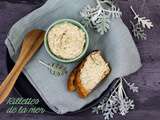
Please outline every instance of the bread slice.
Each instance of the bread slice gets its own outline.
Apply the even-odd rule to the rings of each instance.
[[[71,73],[68,82],[68,90],[70,91],[77,90],[78,94],[80,97],[84,97],[88,96],[95,87],[110,73],[110,68],[108,64],[103,58],[100,51],[96,50],[98,51],[94,51],[87,56],[85,60],[80,63]]]

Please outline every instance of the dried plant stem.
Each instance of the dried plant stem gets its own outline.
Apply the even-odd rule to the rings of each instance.
[[[50,68],[50,65],[49,65],[43,61],[41,60],[39,60],[39,64],[40,63],[48,68]]]
[[[118,86],[113,90],[113,91],[108,99],[109,100],[119,87],[120,85],[121,84],[117,85],[118,82],[120,82],[120,80],[117,80],[115,84],[116,85]]]
[[[39,63],[43,65],[47,68],[49,69],[50,73],[51,73],[56,76],[61,76],[67,73],[67,71],[66,67],[61,64],[56,63],[48,64],[41,60],[39,60]]]
[[[138,16],[136,12],[135,11],[132,6],[130,6],[131,10],[134,14],[136,16]]]
[[[123,77],[124,82],[128,85],[129,85],[126,79],[124,78]]]

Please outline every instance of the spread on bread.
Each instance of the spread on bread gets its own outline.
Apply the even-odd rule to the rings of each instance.
[[[48,34],[48,43],[49,47],[52,52],[52,53],[61,58],[66,59],[73,59],[77,57],[83,52],[85,44],[85,32],[75,25],[71,23],[67,22],[63,22],[56,25],[51,28]]]
[[[107,76],[110,72],[110,69],[108,64],[104,59],[101,54],[101,52],[97,50],[98,51],[94,51],[87,56],[84,61],[81,62],[71,73],[68,80],[68,90],[71,91],[77,90],[79,96],[81,97],[85,97],[89,95],[92,91],[103,79],[107,77]]]

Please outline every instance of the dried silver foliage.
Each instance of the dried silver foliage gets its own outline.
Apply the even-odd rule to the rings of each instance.
[[[109,25],[110,21],[111,18],[115,18],[120,17],[122,13],[121,13],[119,8],[116,8],[115,4],[114,6],[113,4],[113,0],[95,0],[97,1],[97,5],[94,7],[90,7],[92,6],[88,5],[81,10],[80,15],[83,17],[82,24],[84,24],[84,26],[89,27],[96,29],[96,31],[103,35],[106,32],[110,29],[110,23]]]
[[[141,24],[143,28],[146,28],[151,29],[153,26],[152,21],[151,23],[150,19],[146,19],[146,17],[139,17],[139,16],[135,11],[131,5],[130,7],[135,16],[134,15],[134,19],[137,19],[139,24]]]
[[[124,82],[133,92],[138,92],[138,87],[136,87],[134,83],[130,83],[128,82],[123,78],[119,78],[115,84],[116,86],[115,88],[109,97],[110,98],[106,97],[95,107],[93,107],[92,112],[97,114],[101,114],[102,113],[104,117],[105,120],[110,120],[108,119],[113,118],[114,114],[117,113],[121,114],[122,116],[126,115],[129,111],[130,110],[134,109],[135,105],[134,106],[134,101],[129,98],[126,93],[123,86]]]
[[[145,29],[144,31],[145,28],[152,29],[150,28],[154,27],[152,21],[151,23],[150,19],[146,19],[146,17],[140,17],[135,11],[131,5],[130,8],[134,14],[134,20],[137,20],[137,23],[134,24],[132,21],[130,21],[132,25],[132,30],[134,37],[135,37],[142,40],[146,40],[147,39],[147,35],[145,33]]]
[[[101,3],[104,3],[109,5],[113,4],[118,0],[100,0]]]
[[[103,35],[103,34],[109,30],[110,29],[109,22],[110,24],[110,20],[106,15],[100,14],[97,20],[95,21],[96,25],[95,28],[96,26],[97,32],[98,32]]]
[[[134,24],[131,20],[130,22],[132,26],[132,32],[134,36],[135,37],[142,40],[146,40],[147,39],[147,35],[146,35],[144,30],[139,23]]]
[[[133,93],[138,93],[138,91],[139,91],[137,86],[135,86],[135,83],[131,83],[127,82],[128,81],[124,78],[123,77],[124,82],[129,86],[130,90],[132,90]]]
[[[54,75],[58,77],[59,76],[61,76],[67,73],[67,69],[64,65],[56,63],[49,64],[44,62],[45,61],[39,60],[39,63],[43,65],[48,68],[50,72]]]

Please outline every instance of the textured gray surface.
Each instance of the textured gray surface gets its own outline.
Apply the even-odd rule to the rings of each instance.
[[[49,63],[56,62],[48,55],[43,45],[32,59],[26,66],[23,72],[26,76],[30,82],[38,92],[47,105],[54,111],[59,114],[63,114],[69,112],[75,111],[80,109],[92,101],[96,99],[106,90],[113,80],[122,76],[126,76],[137,71],[141,67],[141,63],[140,56],[135,45],[134,41],[131,36],[128,29],[124,24],[120,18],[118,19],[114,19],[110,24],[111,30],[106,34],[103,37],[89,29],[88,30],[90,41],[88,52],[98,49],[102,51],[104,57],[108,57],[107,58],[112,69],[112,71],[106,80],[95,90],[85,99],[80,99],[75,92],[71,94],[66,89],[66,79],[68,74],[60,77],[56,77],[49,73],[46,67],[46,69],[42,66],[36,61],[43,60]],[[53,0],[48,0],[42,7],[36,10],[25,17],[15,24],[11,29],[7,38],[5,42],[10,54],[13,60],[17,54],[17,49],[19,48],[25,34],[35,28],[46,30],[50,24],[58,19],[67,18],[71,18],[75,19],[79,21],[82,19],[79,15],[80,10],[87,4],[96,4],[96,0],[80,0],[82,1],[76,0],[55,0],[55,3],[52,4]],[[75,63],[67,64],[68,73],[70,73],[77,63],[76,61]],[[73,6],[72,11],[69,9]]]
[[[133,16],[129,8],[131,4],[139,14],[148,17],[152,20],[155,27],[151,31],[147,31],[148,39],[145,41],[139,41],[135,40],[141,55],[143,67],[136,73],[126,78],[136,83],[140,88],[140,92],[134,96],[130,95],[135,99],[136,106],[136,110],[130,112],[126,117],[122,117],[117,115],[113,118],[120,120],[124,119],[129,120],[159,120],[160,118],[160,51],[160,22],[160,0],[119,0],[119,5],[123,13],[123,19],[126,24],[130,29],[129,19],[132,19]],[[0,80],[4,79],[5,75],[7,75],[6,66],[6,59],[5,57],[6,53],[6,49],[4,45],[4,41],[10,28],[16,21],[42,4],[40,0],[34,0],[37,2],[31,2],[31,0],[26,1],[16,0],[1,0],[0,3],[0,59]],[[102,115],[95,115],[90,113],[90,110],[78,114],[65,116],[50,115],[44,114],[46,115],[20,114],[6,114],[7,105],[0,105],[0,120],[8,120],[6,119],[15,120],[22,120],[20,119],[29,120],[57,120],[61,119],[70,120],[87,120],[85,119],[103,120]],[[17,96],[16,92],[13,91],[11,96]]]

